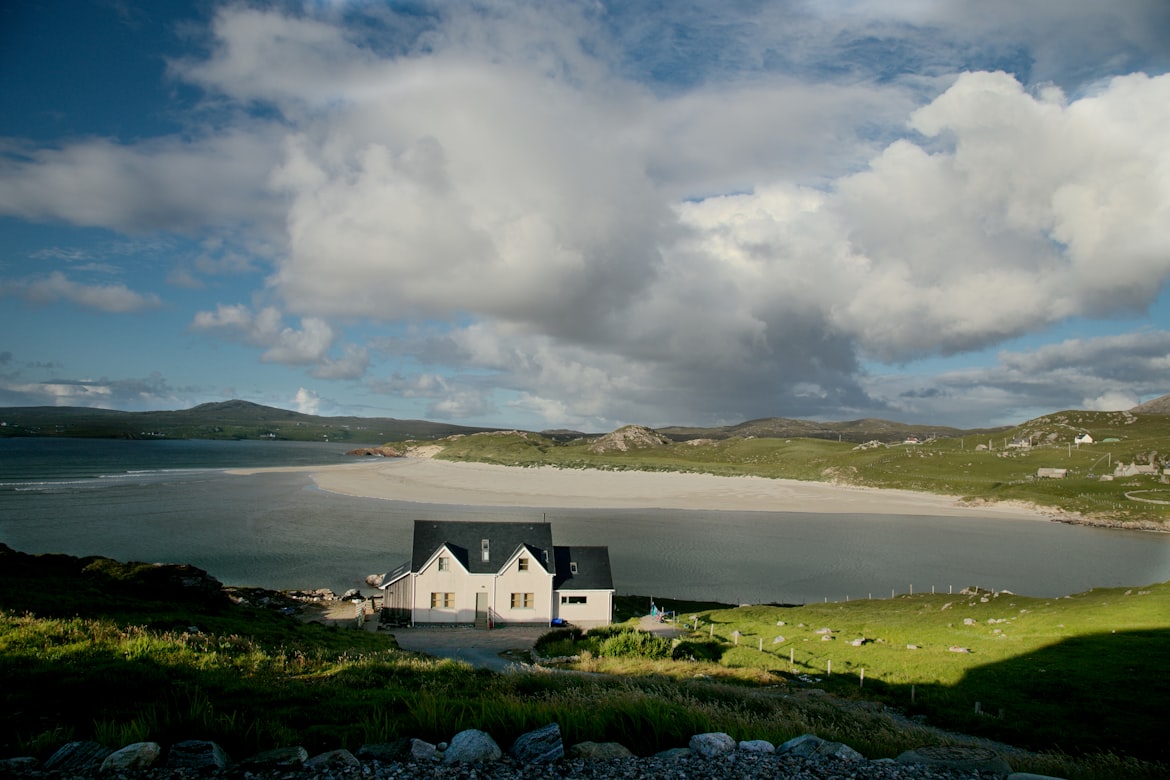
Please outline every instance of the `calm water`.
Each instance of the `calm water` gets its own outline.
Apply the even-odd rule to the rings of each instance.
[[[414,519],[541,520],[553,522],[556,544],[608,544],[617,592],[739,602],[800,602],[854,598],[973,585],[1049,597],[1105,586],[1137,586],[1170,579],[1170,535],[1075,527],[1054,523],[984,518],[910,517],[877,515],[655,510],[542,510],[428,505],[341,496],[317,490],[306,473],[227,474],[224,468],[349,462],[343,445],[250,442],[0,439],[0,541],[21,551],[103,555],[123,560],[193,563],[227,583],[275,588],[363,587],[366,574],[385,572],[408,558]]]

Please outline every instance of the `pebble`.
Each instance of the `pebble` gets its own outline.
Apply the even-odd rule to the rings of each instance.
[[[201,780],[400,780],[470,780],[565,780],[687,780],[692,777],[707,780],[756,780],[762,777],[784,778],[790,780],[1000,780],[1001,774],[950,770],[886,761],[847,761],[829,756],[790,756],[742,751],[708,758],[696,755],[659,757],[633,757],[605,760],[566,759],[535,764],[521,764],[506,756],[497,761],[465,765],[443,765],[428,761],[367,762],[352,766],[304,767],[294,770],[287,768],[257,770],[234,767],[199,774]],[[162,767],[146,770],[117,772],[116,780],[192,780],[190,771]],[[9,773],[10,778],[63,780],[71,774],[39,770]]]

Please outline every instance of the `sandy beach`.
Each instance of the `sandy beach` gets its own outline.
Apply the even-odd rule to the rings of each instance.
[[[1025,505],[1009,503],[966,505],[954,497],[907,491],[860,488],[823,483],[753,477],[728,477],[700,474],[644,472],[616,472],[548,467],[527,468],[435,460],[423,457],[369,459],[352,464],[297,469],[308,472],[321,490],[355,496],[419,503],[473,506],[512,506],[534,508],[636,508],[889,514],[947,516],[986,516],[1049,519],[1042,511]]]

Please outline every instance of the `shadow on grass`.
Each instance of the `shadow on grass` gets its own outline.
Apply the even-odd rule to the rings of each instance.
[[[1170,679],[1165,672],[1170,661],[1170,628],[1111,632],[1067,639],[1033,652],[970,669],[955,685],[914,685],[913,696],[909,687],[865,680],[866,698],[875,697],[912,715],[925,715],[931,723],[955,730],[1002,741],[1025,748],[1071,754],[1110,753],[1165,763],[1170,762],[1170,743],[1165,730],[1167,704],[1170,700]],[[834,674],[832,689],[856,691],[856,678]]]

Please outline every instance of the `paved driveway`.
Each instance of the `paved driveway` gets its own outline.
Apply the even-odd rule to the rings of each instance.
[[[415,627],[398,629],[391,632],[402,649],[465,662],[475,667],[488,669],[499,672],[518,667],[516,659],[501,656],[505,651],[516,651],[525,658],[539,637],[551,629],[545,628],[499,628],[491,630],[480,630],[464,627],[426,628]]]

